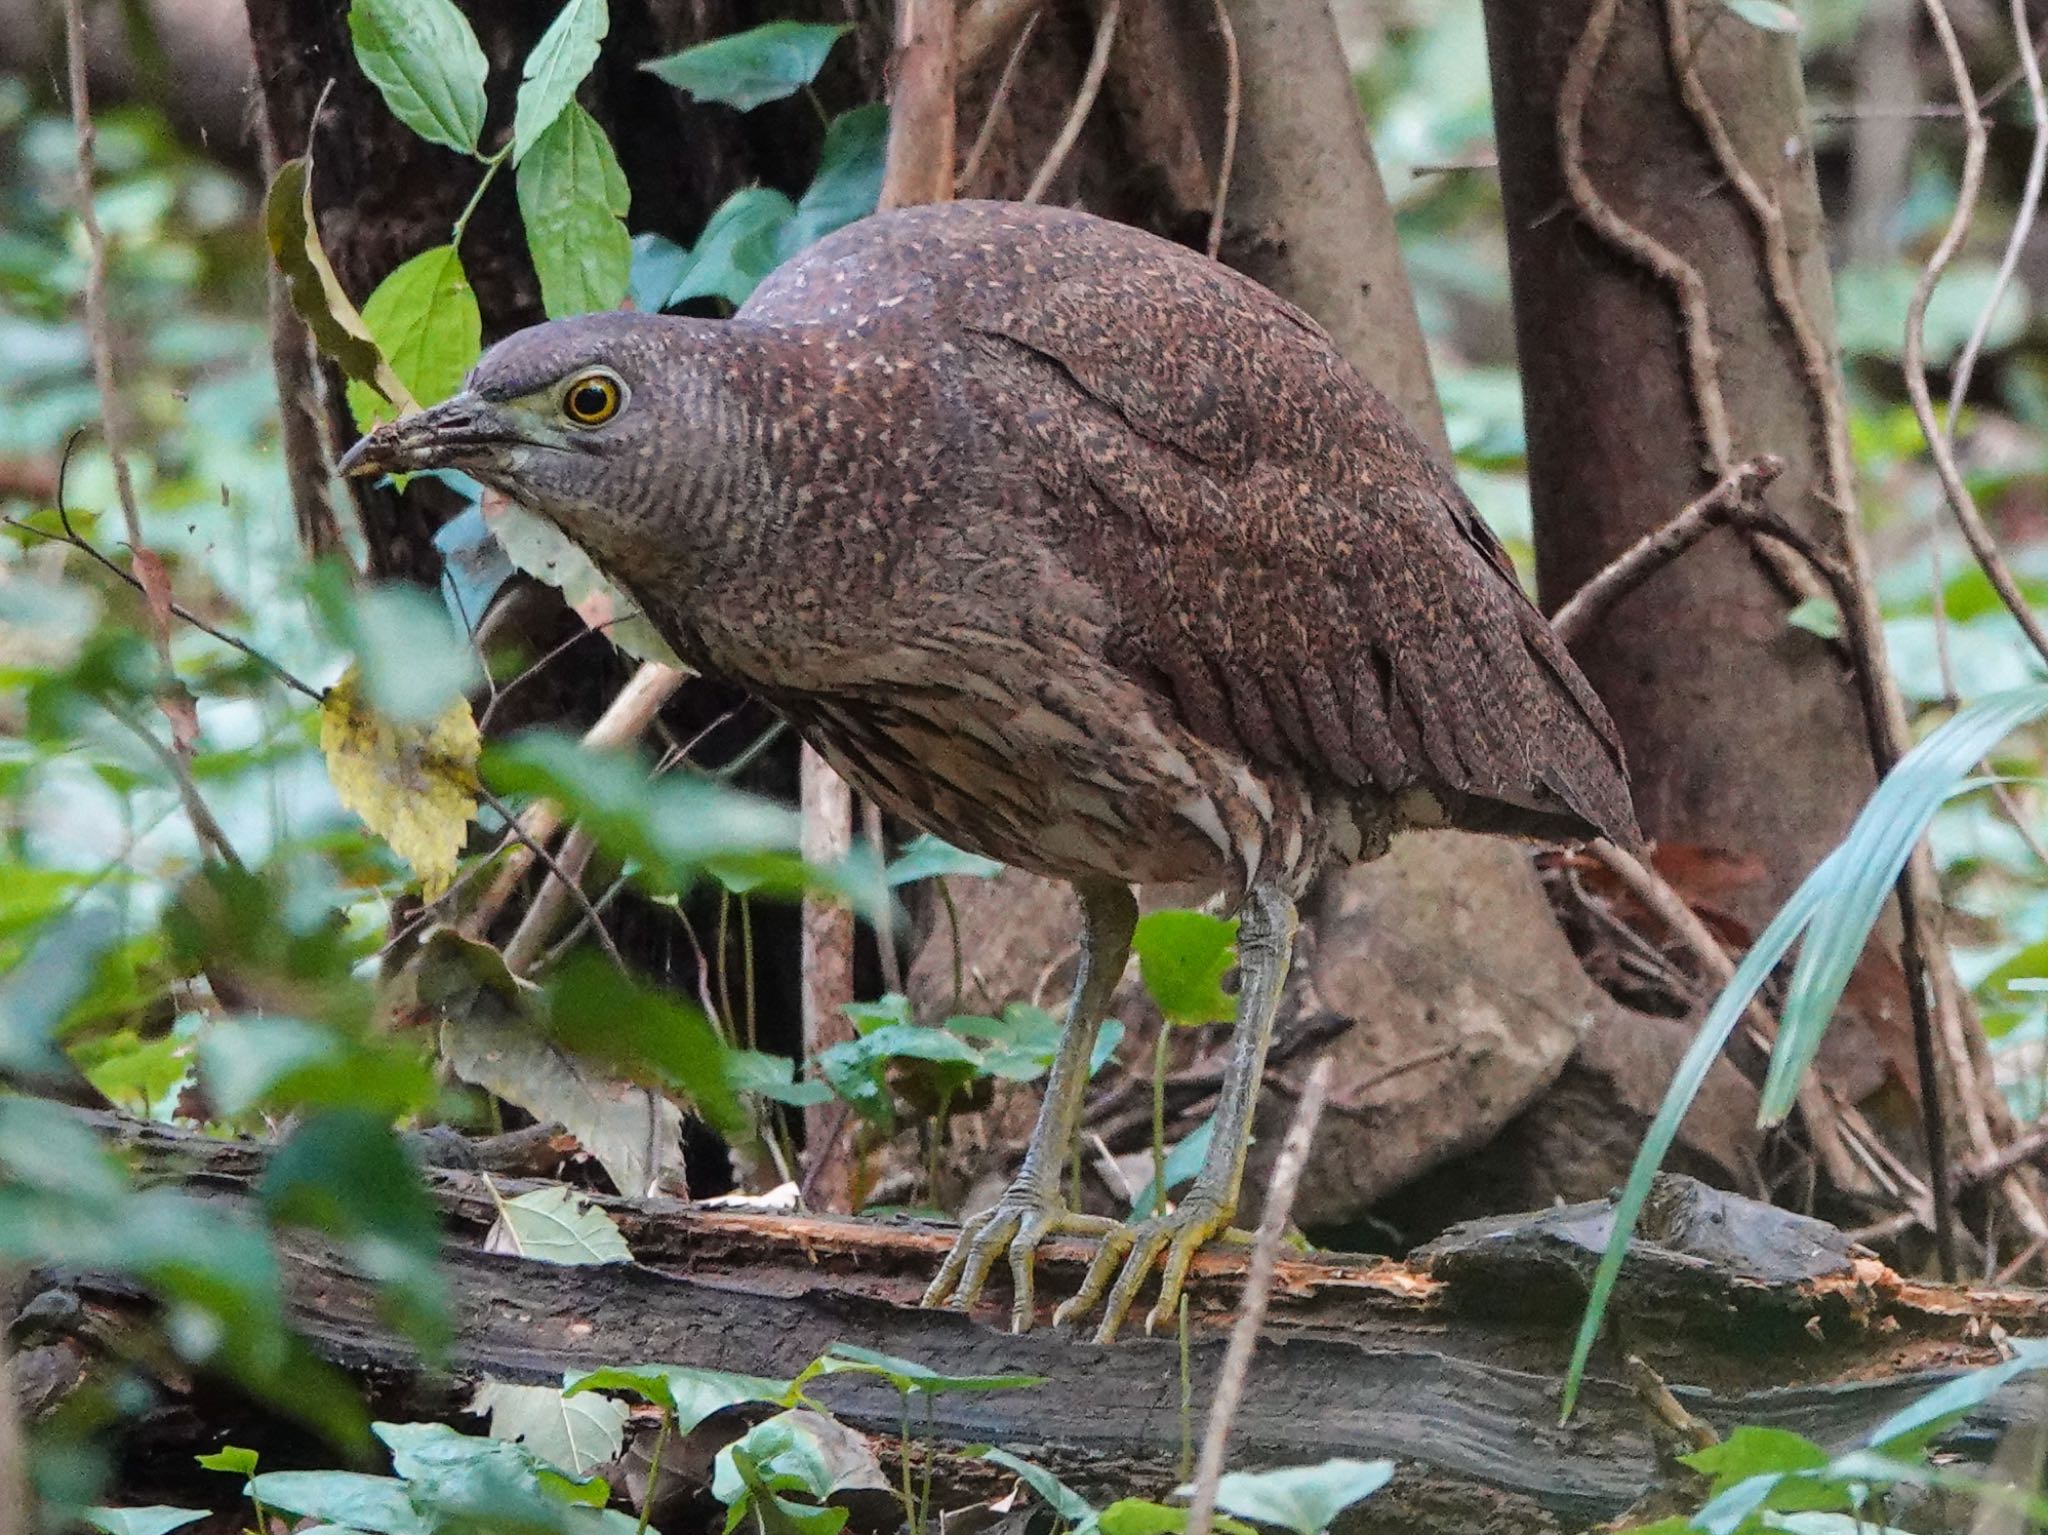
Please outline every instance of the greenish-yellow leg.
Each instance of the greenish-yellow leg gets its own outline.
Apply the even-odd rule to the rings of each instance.
[[[1127,961],[1138,909],[1128,887],[1109,882],[1077,886],[1084,917],[1081,957],[1069,1017],[1047,1081],[1042,1106],[1017,1175],[993,1207],[969,1218],[922,1302],[925,1306],[953,1305],[965,1310],[977,1299],[997,1259],[1006,1253],[1013,1280],[1013,1329],[1028,1331],[1034,1316],[1034,1265],[1036,1248],[1046,1237],[1062,1234],[1096,1235],[1119,1230],[1116,1221],[1070,1212],[1059,1187],[1078,1129],[1095,1041]]]
[[[1115,1229],[1106,1236],[1077,1294],[1058,1309],[1054,1322],[1064,1323],[1087,1313],[1110,1290],[1095,1342],[1113,1341],[1156,1262],[1164,1255],[1158,1302],[1147,1316],[1147,1332],[1172,1325],[1189,1263],[1204,1243],[1228,1232],[1238,1201],[1258,1087],[1292,952],[1297,920],[1293,899],[1278,887],[1257,885],[1249,892],[1242,912],[1238,938],[1240,980],[1236,1020],[1209,1151],[1197,1178],[1172,1213]]]

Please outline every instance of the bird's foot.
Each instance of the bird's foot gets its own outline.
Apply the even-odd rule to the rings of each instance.
[[[979,1296],[997,1259],[1006,1253],[1013,1283],[1012,1329],[1020,1334],[1031,1329],[1035,1313],[1034,1265],[1038,1244],[1057,1235],[1111,1236],[1120,1229],[1114,1220],[1071,1212],[1057,1192],[1021,1182],[1010,1187],[992,1207],[966,1219],[942,1267],[920,1301],[922,1306],[969,1309]]]
[[[1117,1227],[1106,1235],[1078,1292],[1055,1311],[1054,1325],[1064,1325],[1088,1313],[1108,1289],[1109,1295],[1093,1341],[1107,1344],[1115,1339],[1155,1263],[1164,1255],[1158,1301],[1146,1317],[1145,1328],[1148,1335],[1174,1322],[1182,1287],[1193,1255],[1214,1238],[1237,1243],[1250,1242],[1250,1235],[1229,1226],[1233,1210],[1222,1202],[1195,1189],[1171,1213]]]

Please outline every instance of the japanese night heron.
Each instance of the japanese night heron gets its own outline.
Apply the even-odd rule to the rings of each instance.
[[[1098,1337],[1110,1339],[1163,1256],[1156,1323],[1171,1317],[1191,1257],[1235,1212],[1256,1091],[1293,943],[1296,898],[1321,866],[1377,856],[1402,828],[1450,826],[1535,839],[1637,838],[1619,742],[1607,714],[1452,477],[1310,318],[1244,277],[1163,240],[1083,213],[958,201],[877,215],[827,238],[772,275],[729,322],[615,313],[545,323],[499,342],[450,401],[372,432],[342,462],[350,474],[455,466],[553,520],[622,585],[686,662],[755,691],[881,807],[959,846],[1075,885],[1084,917],[1083,955],[1069,1018],[1021,1169],[993,1208],[969,1218],[925,1301],[969,1305],[1007,1256],[1018,1329],[1032,1321],[1034,1248],[1055,1233],[1101,1239],[1087,1278],[1056,1321],[1108,1300]],[[1061,1191],[1095,1037],[1126,964],[1136,911],[1132,882],[1205,883],[1240,910],[1238,1014],[1210,1152],[1173,1212],[1127,1226],[1067,1209]]]

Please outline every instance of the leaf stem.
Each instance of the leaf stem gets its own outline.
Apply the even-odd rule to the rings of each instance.
[[[646,1486],[644,1490],[634,1535],[644,1535],[649,1526],[652,1503],[657,1487],[662,1456],[672,1427],[673,1414],[665,1404],[651,1454]]]
[[[512,146],[509,142],[494,154],[482,159],[484,171],[468,202],[454,221],[449,244],[459,248],[470,220],[502,164],[509,158]]]
[[[1154,1194],[1153,1213],[1162,1213],[1167,1206],[1166,1157],[1164,1141],[1165,1109],[1165,1078],[1168,1047],[1174,1025],[1170,1019],[1164,1019],[1155,1040],[1152,1079],[1152,1150],[1154,1173],[1153,1186]]]

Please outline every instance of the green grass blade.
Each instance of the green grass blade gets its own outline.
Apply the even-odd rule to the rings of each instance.
[[[2048,711],[2048,686],[2037,685],[1990,695],[1965,707],[1907,754],[1878,787],[1840,847],[1838,886],[1813,922],[1794,967],[1760,1107],[1760,1124],[1778,1124],[1791,1110],[1800,1083],[1818,1050],[1821,1038],[1900,872],[1942,802],[1975,784],[1965,776],[2004,736]]]
[[[1561,1416],[1569,1417],[1632,1233],[1655,1176],[1705,1078],[1747,1006],[1812,917],[1827,888],[1837,853],[1816,869],[1754,943],[1709,1012],[1680,1063],[1629,1174],[1614,1213],[1612,1232],[1595,1275],[1565,1384]]]

